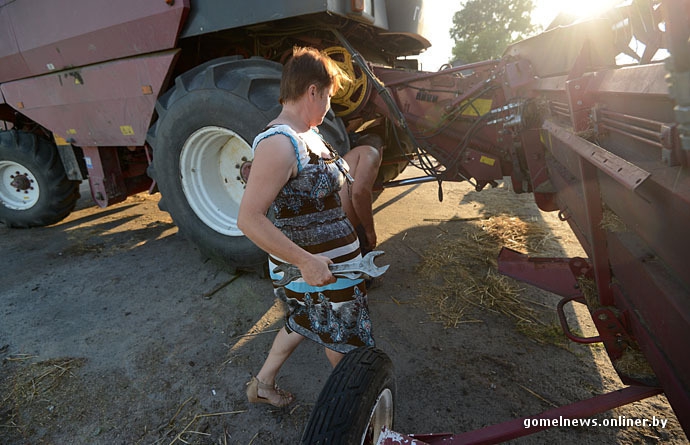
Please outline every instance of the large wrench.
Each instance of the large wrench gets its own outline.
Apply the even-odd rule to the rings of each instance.
[[[346,262],[329,265],[329,269],[334,276],[352,279],[356,279],[362,277],[371,278],[380,276],[387,271],[389,265],[379,267],[374,262],[375,258],[386,253],[383,251],[371,251],[362,258],[358,260],[354,260]],[[284,272],[283,277],[274,283],[279,286],[284,286],[302,276],[299,267],[286,263],[280,265],[273,269],[274,273]]]

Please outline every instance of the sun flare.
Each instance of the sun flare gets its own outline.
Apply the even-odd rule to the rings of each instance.
[[[535,11],[538,15],[542,16],[544,20],[549,21],[556,17],[559,13],[563,13],[574,16],[578,18],[583,18],[595,16],[619,4],[625,3],[625,0],[581,0],[577,1],[563,0],[536,0],[535,3],[536,8]]]

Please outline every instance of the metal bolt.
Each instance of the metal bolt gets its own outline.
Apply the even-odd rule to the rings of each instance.
[[[603,321],[608,319],[608,315],[604,313],[602,313],[598,315],[598,318]]]

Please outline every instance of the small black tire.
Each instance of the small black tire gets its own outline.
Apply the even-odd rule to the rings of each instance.
[[[47,226],[61,221],[71,213],[80,197],[78,181],[69,180],[65,172],[60,156],[54,143],[35,134],[16,130],[0,131],[0,222],[12,228],[26,228]]]
[[[374,347],[361,347],[348,353],[336,367],[325,384],[313,409],[301,440],[302,444],[309,445],[327,444],[334,445],[375,444],[382,427],[393,428],[395,389],[395,381],[392,362],[384,352]]]

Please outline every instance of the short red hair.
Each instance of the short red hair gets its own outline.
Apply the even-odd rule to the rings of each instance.
[[[315,85],[320,89],[331,88],[332,95],[339,90],[344,83],[351,81],[348,77],[340,68],[333,59],[313,47],[294,47],[292,56],[284,66],[280,88],[280,104],[296,100],[308,91],[309,85]]]

